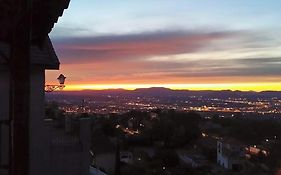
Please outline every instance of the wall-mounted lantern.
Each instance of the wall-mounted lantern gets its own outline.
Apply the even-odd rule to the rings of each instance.
[[[52,92],[58,90],[63,90],[65,87],[65,85],[64,85],[66,77],[62,74],[61,73],[57,79],[59,83],[59,85],[45,85],[45,92]]]

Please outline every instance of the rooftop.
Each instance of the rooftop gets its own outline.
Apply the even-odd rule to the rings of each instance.
[[[32,17],[32,41],[35,43],[41,43],[45,41],[45,39],[51,31],[58,19],[68,7],[70,0],[33,0]],[[12,17],[15,12],[18,12],[18,17],[22,17],[22,14],[16,10],[21,6],[15,6],[13,1],[9,0],[0,0],[0,27],[1,25],[0,32],[0,41],[4,41],[4,42],[8,41],[10,33],[14,27],[13,25],[14,25],[11,21]]]
[[[60,64],[57,56],[55,52],[49,37],[47,37],[42,46],[43,47],[41,47],[34,45],[31,48],[31,64],[39,66],[41,66],[46,69],[59,69],[59,64]],[[6,65],[8,62],[9,55],[10,49],[9,45],[4,43],[5,42],[0,42],[0,66]]]

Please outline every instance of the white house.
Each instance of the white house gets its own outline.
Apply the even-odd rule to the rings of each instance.
[[[217,141],[217,162],[218,164],[226,169],[237,171],[241,170],[243,168],[243,164],[245,156],[245,152],[242,146],[239,145],[232,142],[222,141],[218,140],[220,141]]]

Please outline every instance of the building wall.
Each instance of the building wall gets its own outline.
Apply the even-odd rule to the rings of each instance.
[[[55,122],[51,120],[45,123],[48,129],[46,130],[48,142],[48,154],[51,158],[45,163],[48,164],[48,169],[49,175],[89,175],[90,156],[89,152],[90,148],[90,124],[88,120],[82,119],[79,122],[80,126],[80,130],[79,135],[73,135],[69,133],[68,134],[64,128],[55,128]]]
[[[218,160],[217,160],[219,165],[227,169],[229,169],[229,165],[228,158],[222,155],[220,156],[218,156]]]
[[[5,120],[9,119],[9,77],[8,79],[9,73],[7,69],[7,68],[0,67],[0,120]],[[8,160],[9,154],[9,127],[5,125],[1,125],[0,129],[0,163],[3,164],[8,164],[9,162],[9,158]],[[0,170],[0,174],[3,175],[5,175],[9,173],[5,170]]]
[[[227,169],[229,168],[229,161],[227,157],[225,155],[224,157],[223,150],[223,146],[224,146],[222,142],[217,142],[217,163],[221,166]]]
[[[132,152],[128,151],[121,151],[120,154],[120,161],[128,164],[132,164],[133,162],[133,156]]]
[[[47,129],[44,124],[45,106],[45,93],[44,89],[45,83],[45,69],[38,67],[34,67],[31,71],[31,84],[30,88],[31,88],[30,94],[31,98],[30,113],[30,155],[31,153],[30,160],[30,175],[49,175],[47,171],[41,171],[48,169],[46,162],[47,162],[49,158],[48,152],[47,141],[48,143],[46,132],[43,132]]]
[[[71,150],[66,153],[62,151],[60,153],[52,152],[52,141],[58,137],[64,139],[66,138],[64,133],[57,132],[44,121],[45,115],[45,93],[44,89],[45,83],[45,70],[40,67],[33,67],[31,71],[30,102],[30,171],[30,175],[61,175],[65,174],[70,175],[89,175],[89,170],[90,158],[89,154],[90,142],[90,129],[89,122],[85,120],[80,120],[80,132],[79,141],[81,142],[83,149],[77,152]],[[9,119],[9,73],[7,68],[0,66],[0,120]],[[0,146],[1,152],[0,156],[1,164],[9,164],[9,130],[7,126],[2,126],[0,132]],[[0,175],[5,175],[9,172],[0,169]]]
[[[31,71],[31,76],[30,97],[30,175],[39,175],[37,174],[45,175],[46,173],[41,171],[46,168],[46,161],[48,160],[45,147],[46,142],[46,138],[43,131],[44,129],[43,121],[44,115],[44,105],[45,101],[44,92],[45,77],[44,73],[44,69],[40,67],[34,67]],[[9,83],[9,73],[8,69],[2,66],[0,69],[0,118],[1,120],[9,118]],[[1,163],[8,164],[9,160],[9,130],[7,126],[3,126],[1,130],[2,131],[1,146]],[[3,172],[0,173],[2,175]]]
[[[237,171],[241,170],[243,167],[243,160],[241,159],[244,155],[245,154],[243,150],[241,150],[241,147],[236,146],[232,146],[229,144],[224,143],[220,142],[217,142],[217,163],[223,167],[227,169],[231,169],[231,170],[235,169]],[[224,150],[225,149],[232,151],[233,151],[232,154],[236,154],[234,155],[238,157],[229,156],[225,155]]]

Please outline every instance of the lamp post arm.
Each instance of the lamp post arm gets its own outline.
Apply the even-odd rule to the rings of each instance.
[[[65,86],[66,85],[45,85],[45,92],[52,92],[58,90],[62,90]]]

